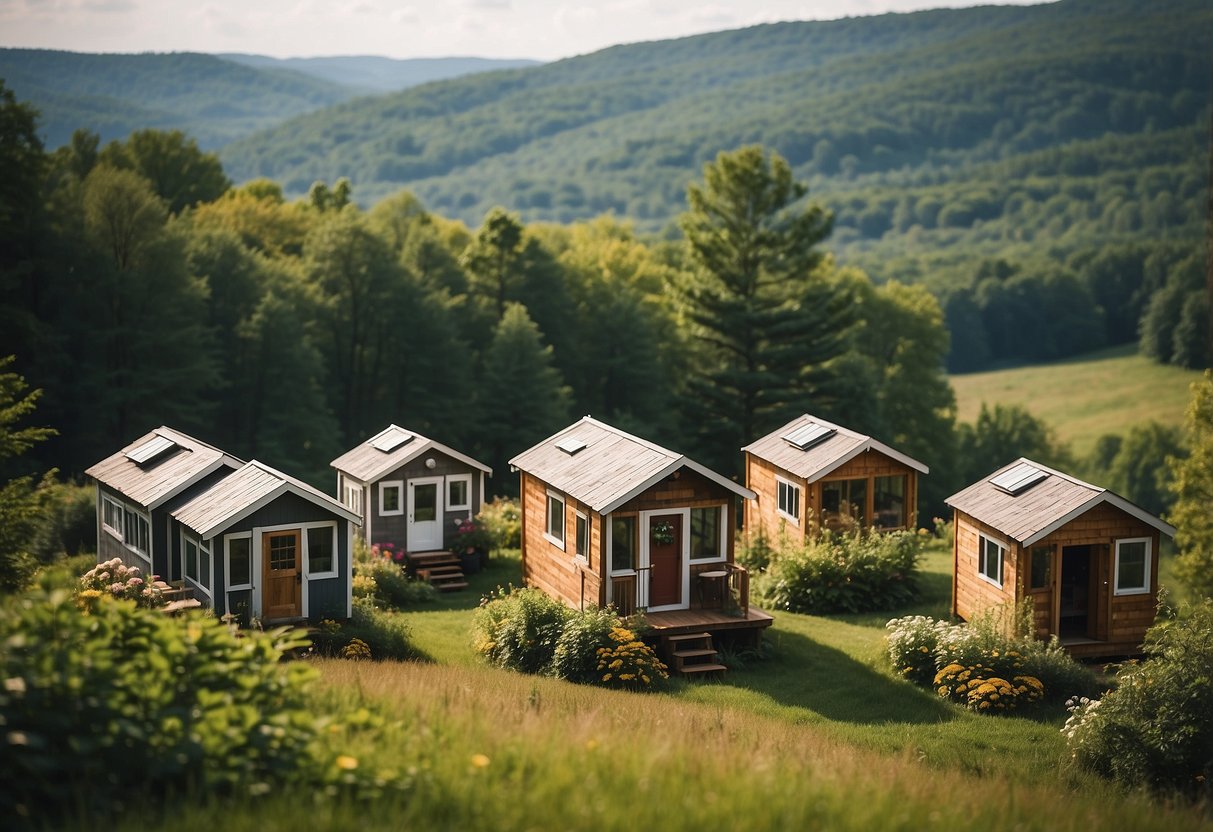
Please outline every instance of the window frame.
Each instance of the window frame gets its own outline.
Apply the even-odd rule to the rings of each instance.
[[[209,598],[213,598],[214,564],[211,549],[203,546],[202,539],[182,525],[181,532],[181,561],[183,578],[191,582],[195,587]],[[204,554],[210,559],[208,569],[211,585],[203,583],[201,579],[202,569],[202,559]],[[187,550],[190,545],[195,546],[195,574],[190,574]]]
[[[545,523],[544,536],[547,541],[562,551],[566,551],[567,523],[567,500],[563,495],[548,488],[546,492],[547,498],[545,504]],[[556,537],[552,532],[553,508],[553,501],[560,504],[560,537]]]
[[[589,564],[591,529],[588,515],[580,510],[574,509],[575,520],[574,555],[579,561]]]
[[[345,491],[344,495],[343,504],[352,512],[361,516],[363,515],[362,507],[363,485],[351,485],[348,480],[344,487]]]
[[[978,533],[979,545],[977,568],[978,577],[1002,590],[1005,580],[1005,565],[1008,546],[983,533]],[[998,575],[997,580],[988,575],[985,569],[987,561],[987,544],[991,544],[998,549]]]
[[[613,513],[606,518],[605,526],[608,536],[607,546],[604,552],[608,574],[612,576],[625,576],[636,575],[639,558],[640,545],[638,532],[640,524],[639,515],[635,514],[616,515]],[[630,546],[631,550],[631,565],[625,568],[619,569],[615,568],[614,555],[616,539],[614,528],[616,522],[626,524],[630,522],[631,526]]]
[[[446,492],[446,504],[444,508],[445,511],[466,511],[470,512],[472,508],[472,474],[464,473],[466,474],[447,475],[445,484]],[[464,483],[465,489],[465,502],[458,504],[451,501],[451,485],[458,482]]]
[[[819,508],[819,518],[823,528],[830,528],[831,517],[837,518],[834,522],[845,527],[844,518],[858,529],[866,530],[872,527],[869,512],[869,506],[872,501],[873,476],[857,476],[826,479],[821,480],[821,504]],[[849,511],[845,514],[840,510],[836,512],[828,512],[825,505],[825,493],[827,488],[836,485],[839,489],[839,510],[845,504]],[[863,490],[863,499],[860,503],[852,499],[853,485],[860,483]],[[861,516],[857,518],[849,513],[850,506],[856,506]]]
[[[869,487],[871,507],[870,527],[882,532],[905,530],[909,528],[910,524],[909,496],[910,488],[910,476],[906,473],[872,475]],[[899,525],[893,526],[886,526],[878,525],[877,519],[879,512],[877,505],[878,485],[881,480],[901,480],[901,521]]]
[[[404,506],[405,501],[404,484],[404,480],[393,480],[379,482],[378,497],[379,516],[398,516],[403,514],[405,509]],[[393,490],[396,492],[397,509],[391,510],[387,509],[385,505],[385,496],[387,492]]]
[[[800,520],[799,516],[802,503],[802,490],[799,484],[776,474],[776,506],[777,514],[795,525],[800,526]],[[792,512],[786,507],[788,503],[792,503]],[[785,501],[785,495],[792,499]]]
[[[300,526],[302,540],[301,544],[302,550],[301,554],[304,576],[305,580],[315,580],[336,578],[340,576],[339,559],[339,551],[337,535],[338,523],[334,521],[322,521],[320,522],[305,523]],[[314,529],[329,528],[332,542],[332,566],[331,570],[313,572],[311,568],[310,541],[310,534]]]
[[[1114,556],[1113,595],[1118,596],[1144,595],[1151,593],[1152,541],[1150,537],[1121,538],[1115,541]],[[1121,561],[1121,545],[1143,543],[1144,554],[1143,571],[1143,584],[1139,587],[1121,588],[1120,583]]]
[[[256,585],[254,563],[252,531],[229,534],[224,536],[223,543],[226,591],[254,590]],[[233,540],[248,540],[249,582],[245,584],[231,584],[232,573],[231,564],[231,544]]]
[[[124,507],[121,503],[104,494],[102,496],[102,517],[101,524],[103,529],[120,541],[124,543],[123,531],[122,526],[124,522]],[[119,525],[116,527],[107,522],[107,510],[111,508],[117,513],[117,521]]]
[[[727,504],[721,504],[710,506],[699,506],[690,508],[687,524],[688,546],[688,562],[705,563],[727,559],[727,544],[725,532]],[[694,548],[695,532],[694,516],[696,511],[716,511],[716,529],[717,551],[710,556],[696,557]]]

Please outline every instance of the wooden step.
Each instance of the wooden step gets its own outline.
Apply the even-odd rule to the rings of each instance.
[[[459,590],[466,588],[469,584],[465,581],[456,582],[432,584],[438,591],[443,592]]]
[[[453,573],[462,575],[462,568],[458,565],[441,566],[427,567],[424,571],[428,573],[431,577],[447,575]]]
[[[718,651],[710,648],[704,648],[700,649],[680,650],[672,652],[673,656],[679,658],[687,658],[705,656],[712,656],[714,657],[718,655]]]
[[[683,674],[698,674],[714,672],[727,672],[727,667],[723,665],[714,663],[702,663],[683,666],[679,671]]]
[[[675,643],[695,639],[710,639],[712,634],[705,632],[695,634],[675,635],[664,637],[667,642]]]

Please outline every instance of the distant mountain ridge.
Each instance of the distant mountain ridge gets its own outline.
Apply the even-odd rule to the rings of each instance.
[[[407,59],[396,59],[377,56],[334,56],[280,59],[262,55],[235,53],[217,53],[216,57],[257,68],[272,68],[293,70],[323,80],[372,93],[392,92],[434,81],[445,80],[475,73],[505,69],[515,69],[540,65],[539,61],[523,59],[491,59],[472,57],[454,57]]]

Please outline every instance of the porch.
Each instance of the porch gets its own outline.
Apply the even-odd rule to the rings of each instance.
[[[651,570],[647,568],[636,569],[632,574],[615,575],[610,578],[610,598],[620,615],[627,616],[638,612],[643,613],[646,623],[663,642],[671,637],[707,633],[724,637],[728,640],[738,640],[757,643],[761,631],[772,624],[774,617],[749,603],[749,571],[734,563],[709,562],[704,564],[692,564],[688,572],[688,581],[683,596],[685,608],[652,610],[649,603]]]
[[[756,607],[749,607],[744,615],[731,613],[716,609],[690,609],[645,613],[645,621],[659,636],[664,637],[702,632],[718,633],[732,631],[757,631],[770,627],[774,620],[771,615]]]

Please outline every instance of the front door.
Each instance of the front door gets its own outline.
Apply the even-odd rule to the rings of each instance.
[[[1087,637],[1092,609],[1091,585],[1093,576],[1091,566],[1092,546],[1063,546],[1061,561],[1059,619],[1059,634],[1062,638],[1069,637]]]
[[[676,514],[650,516],[648,534],[650,581],[649,606],[653,608],[682,604],[682,514]]]
[[[267,621],[302,617],[302,573],[301,530],[285,530],[264,533],[262,543],[263,578],[262,603],[263,616]]]
[[[414,479],[408,482],[408,507],[407,549],[411,552],[433,551],[443,548],[442,510],[442,477]]]

